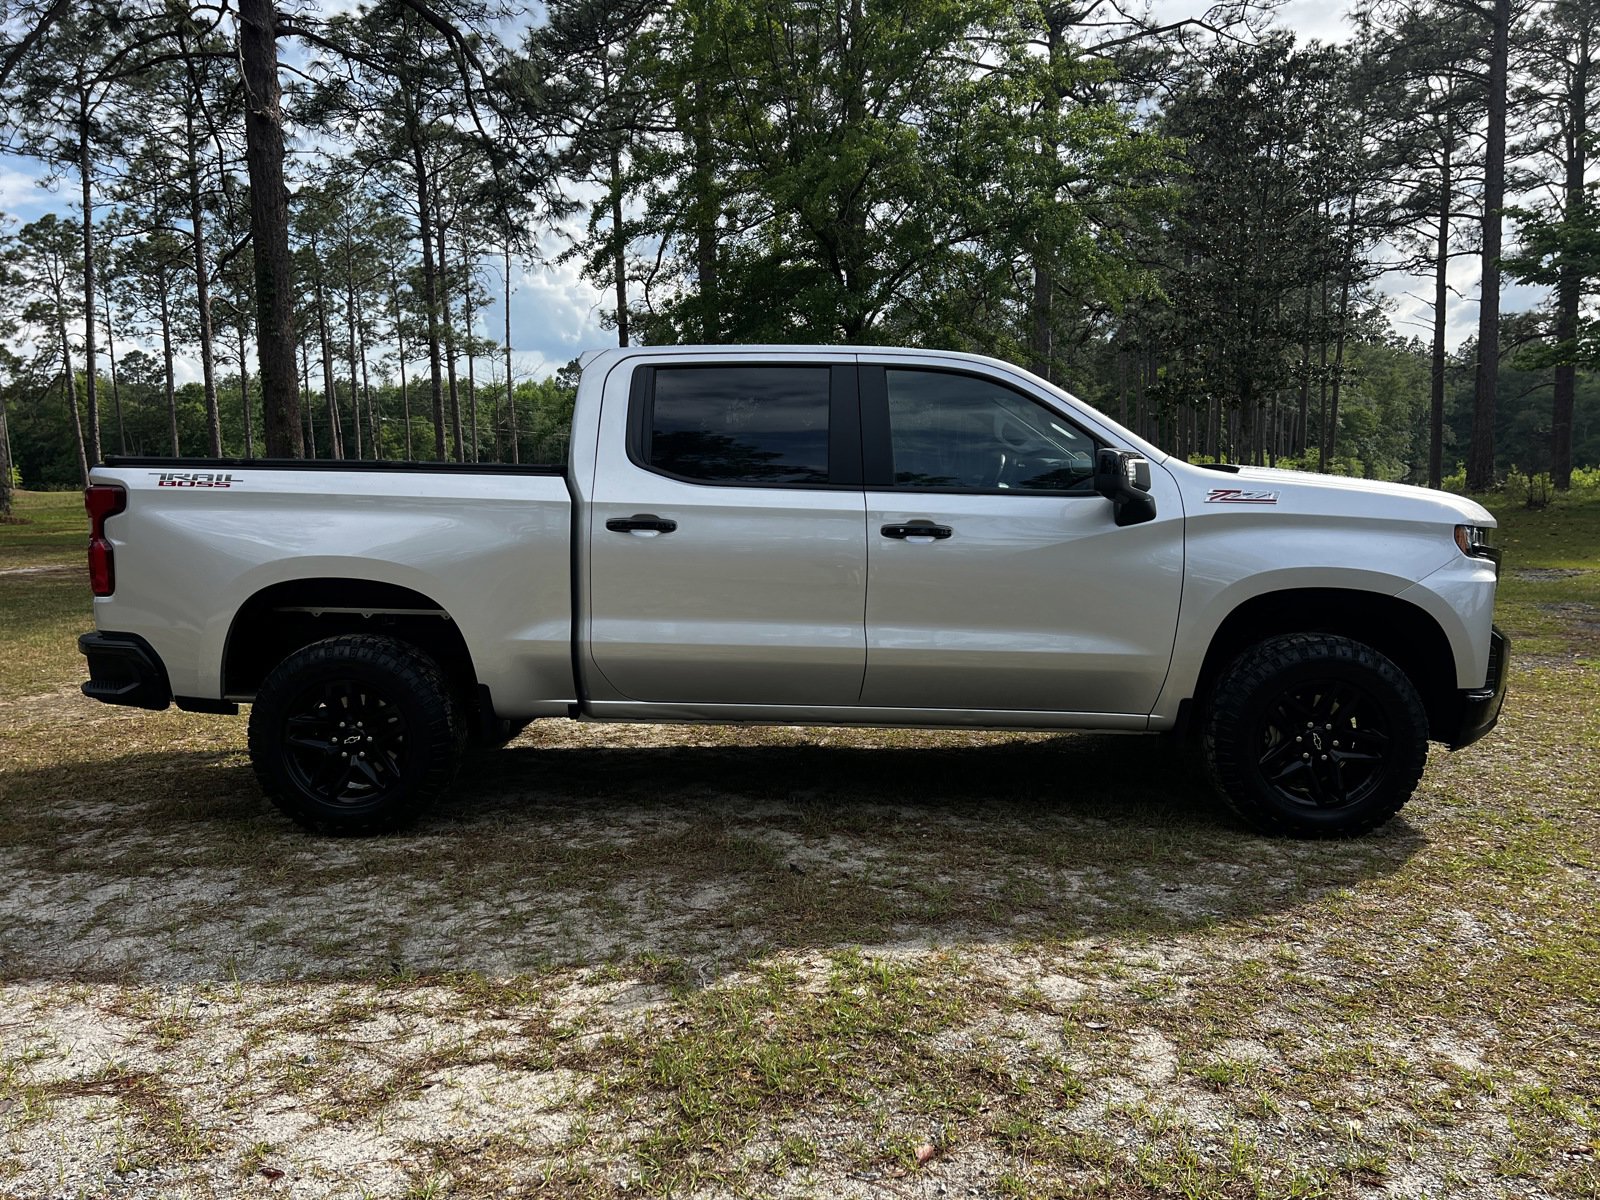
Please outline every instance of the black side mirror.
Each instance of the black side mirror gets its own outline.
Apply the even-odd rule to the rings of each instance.
[[[1135,453],[1101,448],[1097,453],[1094,486],[1097,493],[1113,502],[1115,524],[1120,527],[1143,523],[1154,519],[1156,515],[1155,498],[1150,494],[1151,482],[1150,464],[1147,459]]]

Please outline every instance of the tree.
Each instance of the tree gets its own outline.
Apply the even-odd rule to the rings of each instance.
[[[1552,482],[1557,489],[1570,488],[1573,463],[1573,421],[1584,299],[1600,288],[1600,201],[1588,175],[1600,99],[1600,4],[1593,0],[1556,0],[1530,29],[1525,52],[1526,104],[1540,124],[1524,153],[1538,154],[1552,169],[1552,179],[1538,203],[1511,211],[1519,222],[1522,246],[1505,267],[1515,279],[1554,288],[1552,321],[1541,353],[1525,356],[1530,365],[1554,367],[1549,457]]]
[[[76,257],[83,244],[77,222],[49,214],[23,227],[17,236],[14,262],[30,294],[21,314],[23,320],[47,332],[54,342],[46,342],[41,357],[59,362],[64,405],[74,438],[78,471],[82,486],[87,486],[90,465],[78,400],[70,326],[84,317],[84,306],[73,285],[82,277],[82,266]]]
[[[1394,172],[1394,217],[1391,238],[1402,253],[1395,268],[1432,275],[1432,327],[1430,343],[1430,392],[1427,485],[1437,488],[1442,482],[1448,360],[1446,342],[1450,300],[1449,267],[1455,258],[1472,253],[1456,236],[1456,228],[1474,216],[1469,201],[1475,182],[1481,182],[1482,160],[1471,135],[1483,118],[1482,88],[1470,69],[1474,51],[1471,29],[1444,9],[1420,9],[1391,3],[1378,9],[1378,19],[1392,22],[1379,33],[1376,49],[1389,77],[1392,119],[1386,130]]]
[[[246,160],[250,183],[252,244],[255,270],[255,314],[267,456],[300,458],[305,454],[294,362],[294,274],[289,249],[289,211],[284,169],[283,117],[278,69],[276,16],[272,0],[239,0],[238,19],[239,58],[245,99]]]

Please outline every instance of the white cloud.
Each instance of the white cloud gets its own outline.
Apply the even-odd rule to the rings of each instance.
[[[11,159],[0,159],[0,211],[25,223],[51,211],[66,211],[68,202],[58,193],[39,186],[36,181],[44,174],[44,166],[31,159],[18,157]]]

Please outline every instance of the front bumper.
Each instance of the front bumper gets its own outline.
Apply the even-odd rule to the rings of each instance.
[[[167,708],[173,698],[164,663],[149,643],[136,634],[92,632],[81,635],[78,641],[80,651],[88,660],[90,679],[82,684],[82,691],[88,697],[107,703],[159,710]]]
[[[1447,743],[1450,750],[1458,750],[1480,739],[1496,725],[1506,695],[1509,653],[1509,638],[1495,625],[1491,630],[1489,665],[1484,687],[1460,692],[1458,717],[1452,724],[1452,733]]]

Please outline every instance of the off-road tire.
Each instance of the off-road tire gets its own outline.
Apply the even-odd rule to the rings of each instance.
[[[381,833],[406,826],[447,790],[459,766],[465,738],[464,723],[447,678],[434,660],[415,646],[389,637],[357,634],[327,638],[295,651],[271,671],[258,690],[249,719],[248,745],[257,780],[272,804],[298,823],[317,832],[352,835]]]
[[[1203,724],[1202,754],[1208,776],[1223,800],[1244,823],[1263,833],[1311,838],[1351,837],[1366,833],[1392,818],[1410,798],[1422,774],[1427,755],[1428,719],[1412,681],[1389,658],[1363,643],[1331,634],[1292,634],[1269,638],[1245,650],[1218,676],[1210,695]]]

